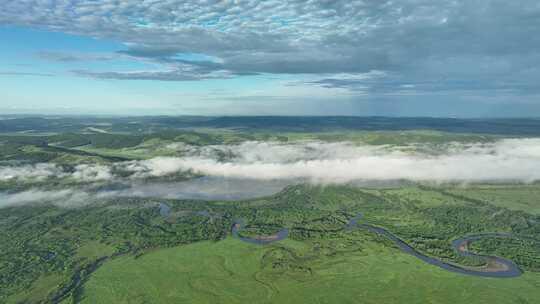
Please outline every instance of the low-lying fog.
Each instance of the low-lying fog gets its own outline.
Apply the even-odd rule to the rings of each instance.
[[[208,199],[240,199],[267,195],[277,192],[286,185],[297,182],[308,182],[318,184],[348,183],[360,180],[386,182],[400,180],[446,182],[498,182],[509,181],[530,182],[540,180],[540,139],[504,139],[496,142],[471,144],[454,143],[436,146],[428,145],[389,146],[357,145],[346,142],[333,143],[313,142],[280,143],[268,142],[248,142],[236,145],[224,145],[200,147],[190,146],[178,143],[168,145],[182,157],[159,157],[146,160],[123,162],[108,166],[102,165],[79,165],[69,170],[53,164],[42,164],[0,167],[0,181],[43,181],[54,178],[63,178],[85,182],[119,182],[130,185],[127,189],[89,192],[83,189],[70,189],[51,192],[37,189],[14,194],[3,194],[0,198],[0,206],[12,205],[22,202],[41,200],[54,200],[77,201],[84,200],[86,196],[129,196]],[[188,171],[208,177],[204,179],[195,179],[187,182],[167,184],[141,183],[142,179],[176,174]]]
[[[76,188],[57,190],[40,190],[36,189],[9,194],[0,192],[0,207],[29,204],[35,202],[51,202],[60,206],[79,206],[93,203],[97,201],[117,197],[131,197],[179,199],[214,200],[240,200],[272,195],[295,182],[288,180],[281,180],[263,181],[251,179],[241,179],[213,177],[203,177],[180,182],[151,182],[145,183],[137,181],[126,183],[115,184],[110,187],[99,187],[83,186]]]

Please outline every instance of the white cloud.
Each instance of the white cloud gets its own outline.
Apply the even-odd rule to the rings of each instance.
[[[540,70],[535,67],[539,57],[540,39],[529,39],[536,36],[540,23],[539,8],[535,0],[509,1],[488,0],[424,1],[411,0],[393,1],[357,1],[345,0],[323,1],[263,1],[257,0],[229,1],[168,0],[164,1],[63,0],[53,1],[33,0],[1,1],[0,24],[30,27],[119,41],[129,47],[123,54],[139,60],[149,60],[162,66],[159,71],[111,71],[79,70],[78,74],[91,77],[121,79],[148,79],[170,81],[188,81],[258,74],[303,74],[334,75],[310,83],[325,88],[347,88],[357,94],[415,94],[419,92],[480,91],[485,95],[513,91],[526,95],[539,90],[536,83]],[[50,59],[65,61],[114,59],[116,54],[61,54],[47,52],[40,54]],[[379,77],[372,80],[350,75],[366,75],[375,71],[394,72],[393,78]],[[189,54],[201,54],[202,60],[184,59]]]
[[[122,168],[122,169],[133,173],[132,178],[156,177],[163,176],[175,173],[183,170],[181,163],[179,163],[177,158],[167,157],[158,157],[147,160],[127,162],[123,164],[119,164],[118,167]]]
[[[94,165],[82,164],[76,166],[74,171],[71,175],[72,178],[83,181],[89,181],[108,180],[114,178],[109,167],[101,165]]]
[[[540,139],[507,139],[492,143],[480,143],[472,144],[452,143],[432,149],[421,144],[406,146],[390,146],[356,145],[345,142],[330,143],[309,141],[292,143],[260,142],[247,142],[236,145],[219,145],[199,147],[184,145],[169,145],[169,148],[178,149],[185,157],[158,157],[146,160],[115,163],[111,166],[83,164],[76,166],[72,172],[62,171],[58,166],[47,164],[39,164],[32,166],[10,167],[0,167],[0,180],[17,179],[32,179],[43,180],[50,177],[71,178],[84,182],[90,182],[112,180],[126,180],[113,172],[127,172],[130,180],[153,177],[161,177],[184,172],[192,172],[209,176],[258,180],[287,179],[306,180],[316,183],[344,183],[356,180],[392,180],[405,179],[415,181],[456,181],[471,182],[512,180],[527,182],[540,180]]]
[[[456,182],[493,182],[514,181],[529,182],[540,180],[540,138],[524,139],[505,139],[497,142],[468,144],[454,143],[438,146],[433,150],[422,144],[407,146],[388,146],[356,145],[345,142],[329,143],[312,141],[291,143],[263,142],[247,142],[236,145],[219,145],[199,147],[172,143],[169,148],[179,149],[186,157],[159,157],[145,160],[116,163],[112,166],[81,164],[71,171],[65,172],[55,165],[47,164],[4,168],[0,168],[0,180],[25,178],[43,180],[52,176],[78,179],[87,182],[114,180],[122,182],[128,189],[93,191],[91,186],[51,191],[35,189],[12,194],[0,193],[0,208],[10,206],[41,203],[50,203],[62,206],[79,206],[118,196],[218,199],[229,197],[244,198],[274,193],[286,184],[305,181],[323,184],[363,181],[392,181],[404,179],[413,181]],[[175,183],[142,183],[136,179],[169,175],[187,171],[196,172],[210,177]],[[132,173],[127,179],[113,174],[116,170]]]
[[[305,179],[319,183],[342,183],[358,180],[389,180],[404,179],[416,181],[469,181],[473,182],[514,180],[528,182],[540,179],[540,139],[507,139],[494,143],[465,145],[456,143],[447,146],[445,151],[439,151],[435,154],[405,151],[399,147],[383,146],[355,146],[349,143],[329,143],[311,142],[298,144],[287,144],[252,142],[234,146],[214,146],[213,149],[229,153],[231,159],[224,161],[220,161],[214,157],[208,157],[208,153],[203,153],[199,156],[190,156],[183,158],[157,158],[136,163],[148,174],[160,176],[178,171],[191,171],[206,175],[233,178],[242,178],[266,180],[273,179]]]
[[[8,166],[0,167],[0,181],[14,180],[25,181],[42,181],[51,178],[72,178],[76,180],[85,182],[103,180],[107,180],[112,178],[111,168],[103,165],[81,164],[74,167],[73,170],[66,170],[56,164],[42,163],[37,163],[39,164],[16,166]]]
[[[42,180],[51,177],[60,177],[65,175],[60,168],[53,164],[40,163],[34,165],[12,166],[0,167],[0,181],[8,180],[13,179],[29,179]]]
[[[0,193],[0,208],[33,204],[42,204],[51,203],[59,206],[68,207],[73,207],[80,206],[94,202],[93,197],[89,194],[87,192],[69,189],[65,189],[53,191],[37,190],[32,190],[11,194],[6,194]]]

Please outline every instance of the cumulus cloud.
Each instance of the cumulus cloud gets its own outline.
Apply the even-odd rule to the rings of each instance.
[[[150,79],[170,81],[185,81],[267,73],[278,74],[318,74],[320,79],[305,83],[326,88],[344,88],[356,92],[368,92],[372,94],[415,94],[423,92],[475,92],[522,95],[538,92],[534,79],[540,78],[540,70],[536,67],[540,57],[540,39],[536,38],[540,22],[540,8],[535,0],[511,1],[494,0],[420,1],[415,0],[387,1],[314,0],[310,1],[202,1],[194,0],[142,1],[134,0],[117,1],[69,0],[54,1],[27,0],[23,1],[3,1],[0,13],[0,23],[38,28],[119,41],[128,47],[121,53],[142,60],[151,60],[164,66],[161,71],[76,71],[80,75],[101,78],[128,79]],[[376,81],[343,79],[342,74],[365,74],[371,71],[388,71],[387,77],[378,77]],[[63,61],[75,61],[82,58],[81,54],[63,55],[45,53],[45,57]],[[201,60],[179,59],[178,55],[195,54],[211,57],[217,60]],[[90,56],[90,60],[109,59],[111,55]]]

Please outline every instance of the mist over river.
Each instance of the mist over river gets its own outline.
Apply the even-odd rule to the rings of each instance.
[[[49,203],[64,207],[77,207],[119,197],[152,198],[198,200],[221,200],[226,201],[250,199],[274,195],[288,186],[300,184],[311,184],[309,180],[303,179],[255,179],[207,176],[183,181],[169,182],[143,181],[119,181],[102,184],[85,185],[51,189],[43,188],[32,188],[18,192],[0,192],[0,208],[10,206]],[[394,180],[383,181],[371,180],[356,180],[346,184],[350,186],[369,188],[394,188],[410,182]]]
[[[187,199],[210,200],[241,200],[272,195],[279,192],[287,186],[296,183],[292,180],[263,180],[245,179],[212,177],[202,177],[180,182],[154,183],[135,183],[127,185],[127,187],[119,190],[105,190],[98,193],[102,195],[124,196],[131,197],[150,197],[170,199]]]

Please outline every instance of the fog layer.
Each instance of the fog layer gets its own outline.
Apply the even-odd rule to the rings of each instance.
[[[540,180],[540,139],[506,139],[493,143],[429,145],[388,146],[358,145],[345,142],[336,143],[308,142],[284,143],[248,142],[237,145],[223,145],[199,147],[177,144],[170,146],[182,157],[160,157],[144,160],[121,162],[107,166],[103,165],[82,164],[68,168],[51,164],[41,164],[0,167],[0,182],[25,182],[40,181],[43,186],[50,179],[66,179],[83,182],[78,186],[72,186],[67,189],[51,191],[46,188],[36,188],[16,193],[0,193],[0,207],[40,202],[49,202],[63,206],[78,206],[109,198],[121,196],[191,199],[241,199],[267,195],[277,192],[286,185],[301,182],[309,182],[317,184],[334,184],[366,182],[377,182],[388,183],[399,180],[445,182],[502,182],[506,181],[529,182]],[[192,179],[186,182],[164,183],[149,182],[147,178],[166,176],[187,172],[205,175],[204,179]],[[122,184],[122,189],[113,189],[102,185]]]
[[[181,157],[160,157],[144,160],[115,163],[109,166],[101,165],[79,165],[67,171],[52,164],[40,164],[15,167],[0,167],[0,181],[33,179],[40,180],[51,178],[69,178],[86,182],[124,179],[135,180],[143,178],[164,176],[185,172],[191,172],[208,176],[261,180],[290,179],[301,179],[316,183],[343,183],[359,180],[400,180],[445,182],[450,181],[477,182],[484,181],[515,181],[530,182],[540,179],[540,139],[506,139],[491,143],[464,144],[456,143],[437,146],[429,145],[390,146],[356,145],[346,142],[333,143],[313,142],[280,143],[258,142],[248,142],[237,145],[224,145],[197,147],[178,144],[172,146]]]
[[[217,146],[180,158],[158,158],[138,162],[137,166],[152,174],[160,174],[177,171],[192,171],[203,175],[264,180],[279,179],[304,179],[316,183],[343,183],[359,180],[399,180],[447,182],[452,181],[474,182],[487,181],[515,181],[530,182],[540,179],[540,139],[506,139],[494,143],[462,144],[456,143],[438,147],[414,146],[356,146],[350,143],[327,143],[315,142],[288,144],[252,142],[231,146]],[[219,159],[216,155],[229,155],[226,160]]]

